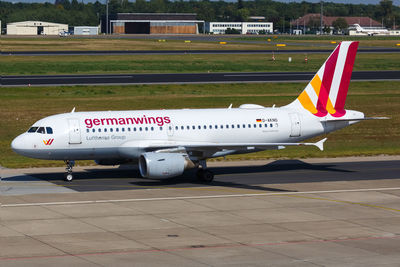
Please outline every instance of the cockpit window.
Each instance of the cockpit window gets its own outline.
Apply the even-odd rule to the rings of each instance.
[[[43,127],[39,127],[39,130],[38,128],[37,133],[45,134],[45,128]]]
[[[38,127],[31,127],[28,131],[28,133],[35,133],[37,131]]]
[[[47,134],[53,134],[53,131],[51,127],[46,127]]]

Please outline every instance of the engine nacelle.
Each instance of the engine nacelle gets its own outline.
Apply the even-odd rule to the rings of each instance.
[[[185,154],[177,153],[163,153],[149,152],[141,155],[139,159],[139,169],[142,176],[146,178],[166,178],[178,176],[182,174],[185,169],[196,167],[191,160],[189,160]]]

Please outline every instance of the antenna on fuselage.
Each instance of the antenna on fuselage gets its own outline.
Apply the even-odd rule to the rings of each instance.
[[[227,108],[230,109],[231,109],[233,104],[231,103],[229,107]]]
[[[72,113],[76,112],[75,111],[75,107],[74,107],[71,112]]]

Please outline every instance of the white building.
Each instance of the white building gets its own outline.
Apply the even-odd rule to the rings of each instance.
[[[68,24],[61,24],[48,22],[36,21],[25,21],[21,22],[7,23],[7,35],[57,35],[61,32],[68,31]]]
[[[225,32],[228,28],[237,30],[242,34],[257,34],[261,31],[265,31],[265,33],[272,33],[273,31],[273,23],[271,22],[207,22],[205,26],[206,32],[216,34],[225,34]]]
[[[98,35],[99,31],[99,27],[97,26],[75,26],[74,29],[74,35]]]

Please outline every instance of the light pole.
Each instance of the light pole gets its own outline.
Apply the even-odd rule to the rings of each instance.
[[[109,30],[108,19],[108,0],[106,0],[106,34],[109,34]]]
[[[321,5],[320,20],[320,35],[322,35],[323,21],[323,1],[321,1]]]

